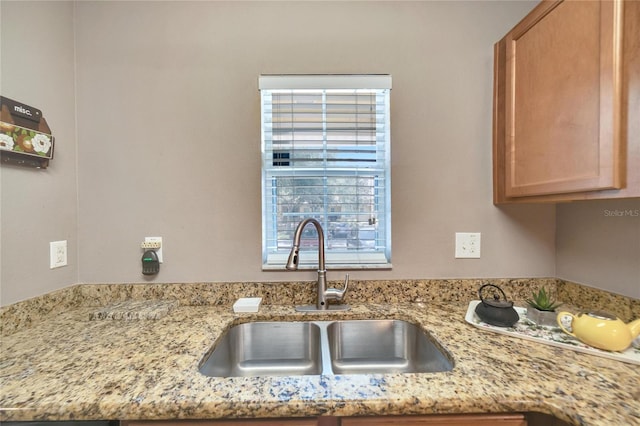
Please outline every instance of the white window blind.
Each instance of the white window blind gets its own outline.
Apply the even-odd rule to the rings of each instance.
[[[392,79],[386,75],[342,76],[324,75],[320,76],[261,76],[260,83],[262,114],[263,241],[263,268],[281,268],[285,263],[292,245],[293,235],[298,223],[305,218],[314,217],[324,226],[327,265],[341,268],[390,267],[391,248],[390,163],[389,93]],[[318,238],[314,228],[310,226],[303,232],[300,257],[301,267],[317,267]]]

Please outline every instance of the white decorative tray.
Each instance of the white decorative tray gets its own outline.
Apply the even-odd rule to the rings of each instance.
[[[581,342],[577,339],[565,333],[558,327],[539,326],[530,320],[526,318],[526,308],[515,307],[521,319],[512,327],[500,327],[491,325],[481,321],[475,312],[475,308],[481,301],[471,301],[464,319],[470,324],[476,327],[501,334],[507,335],[532,341],[548,345],[590,354],[624,362],[640,365],[640,348],[633,345],[624,351],[620,352],[613,352],[601,350],[587,345]]]

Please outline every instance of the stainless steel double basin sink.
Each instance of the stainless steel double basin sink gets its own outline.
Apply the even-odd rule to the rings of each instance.
[[[256,376],[282,376],[315,375],[443,372],[453,369],[453,362],[449,354],[435,342],[429,334],[416,325],[400,320],[341,320],[337,321],[263,322],[251,322],[234,326],[217,340],[201,361],[199,371],[206,376],[221,377]]]

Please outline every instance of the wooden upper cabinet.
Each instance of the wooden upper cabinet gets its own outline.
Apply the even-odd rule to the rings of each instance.
[[[543,1],[495,46],[494,91],[494,202],[541,201],[556,201],[592,198],[612,198],[640,196],[640,174],[634,170],[640,168],[640,129],[632,121],[639,121],[638,98],[639,70],[640,8],[637,1]]]

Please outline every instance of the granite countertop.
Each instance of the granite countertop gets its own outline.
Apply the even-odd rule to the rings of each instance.
[[[382,415],[447,413],[532,412],[548,413],[575,425],[640,425],[640,368],[634,365],[509,337],[476,328],[464,321],[468,302],[354,304],[351,311],[322,314],[303,314],[295,312],[293,306],[263,304],[258,313],[234,314],[230,306],[185,306],[163,302],[162,315],[136,317],[96,315],[96,308],[80,306],[47,316],[47,320],[3,337],[0,358],[0,420],[139,419],[213,419],[217,418]],[[453,371],[430,374],[413,374],[216,378],[203,376],[198,371],[199,362],[218,337],[233,324],[257,320],[339,319],[344,318],[387,318],[402,319],[423,326],[450,354],[456,363]]]

